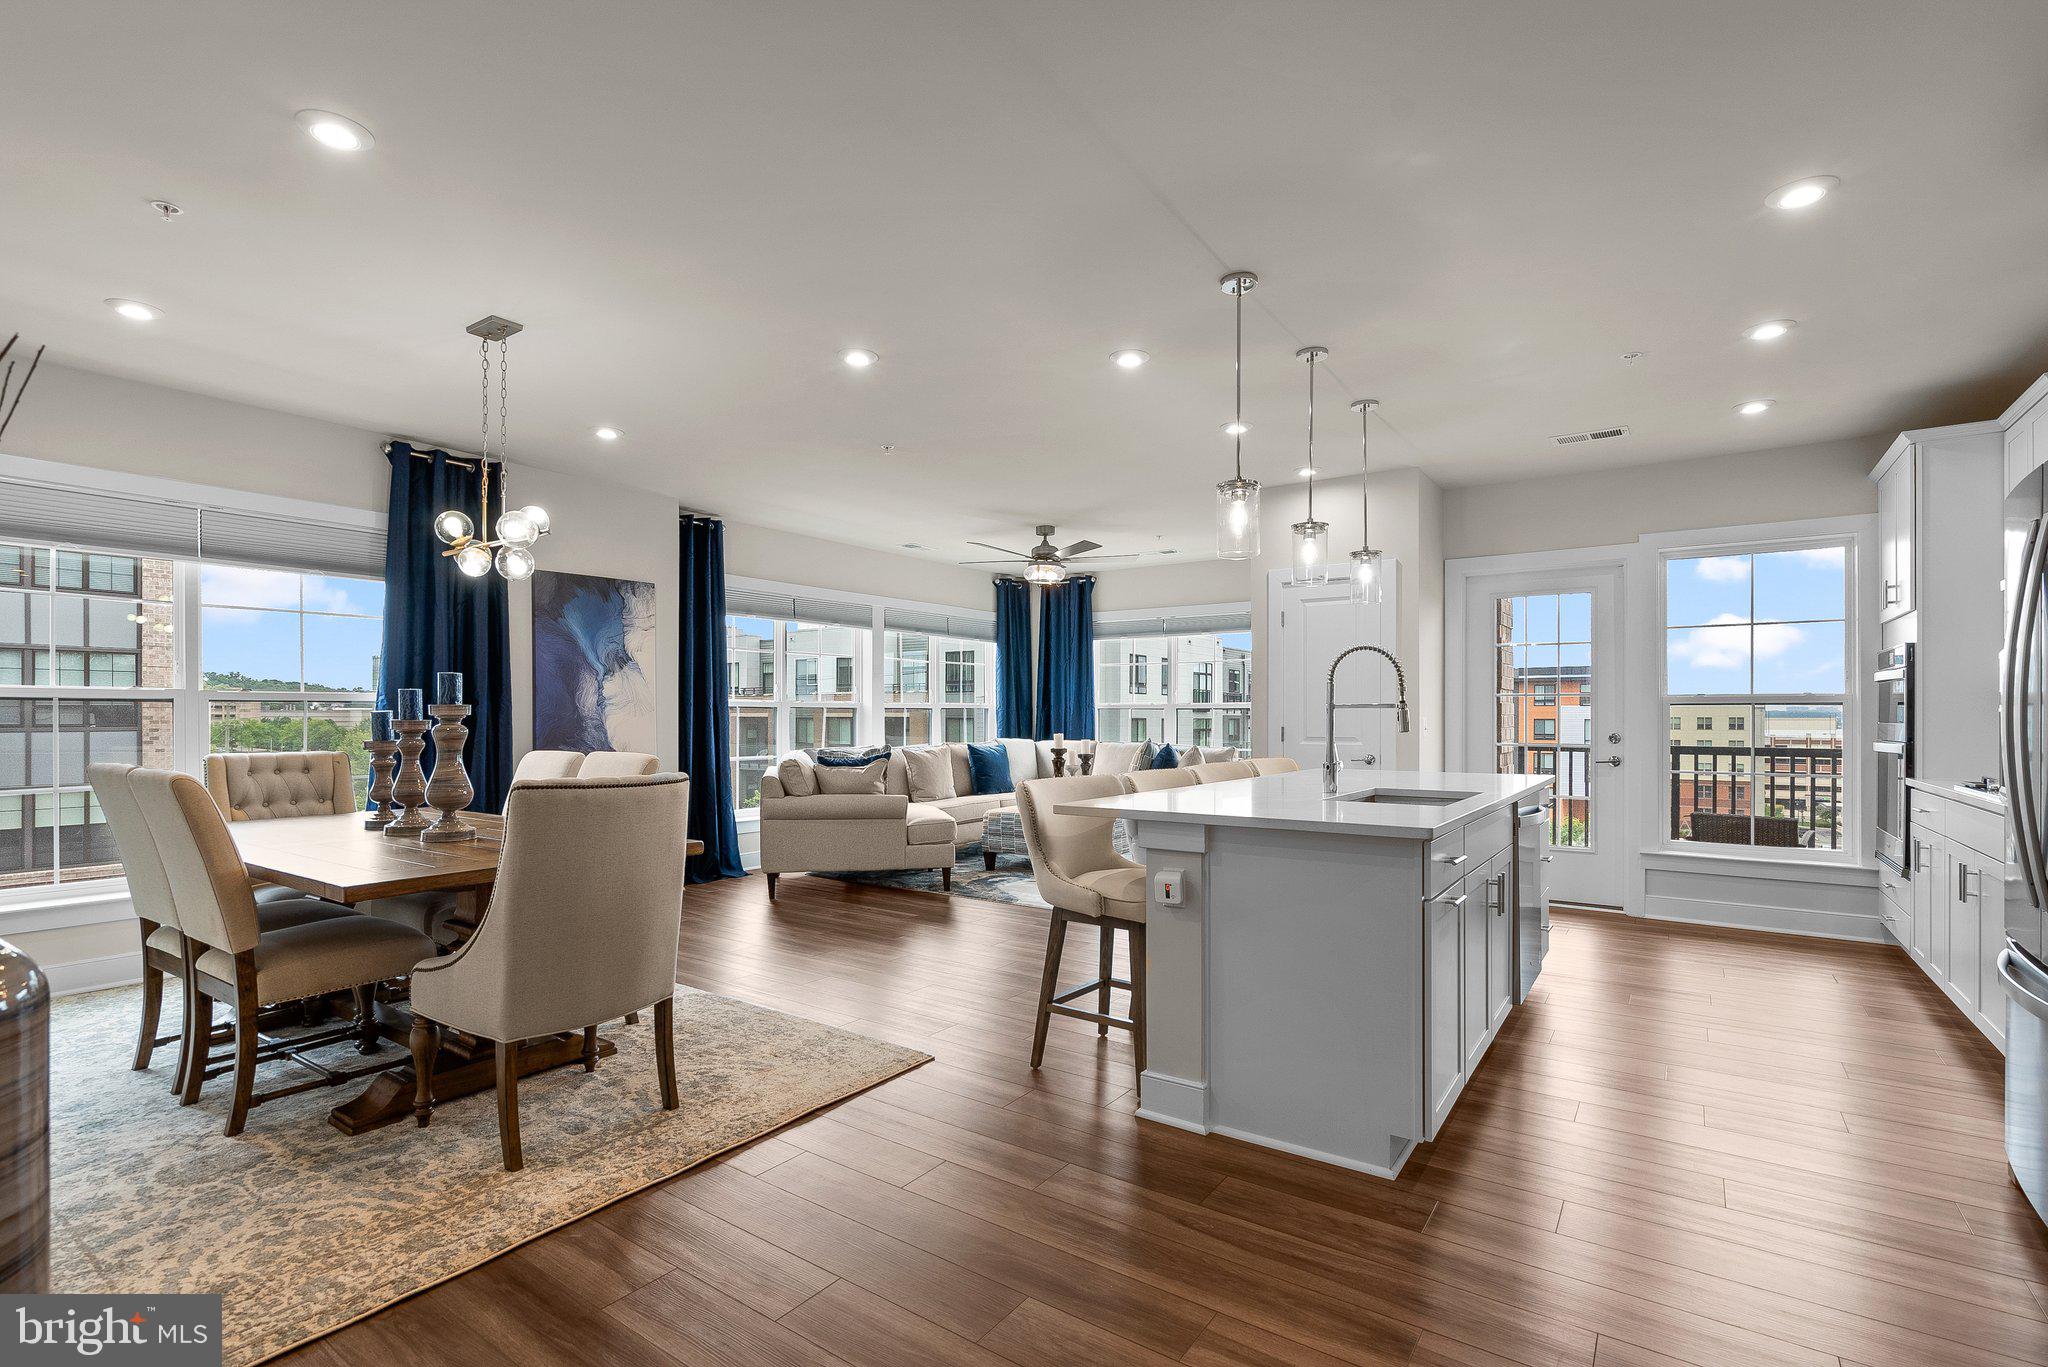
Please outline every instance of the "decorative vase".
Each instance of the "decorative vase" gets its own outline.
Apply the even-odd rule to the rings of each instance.
[[[434,770],[425,790],[426,804],[439,813],[439,818],[418,835],[423,842],[434,843],[473,839],[477,836],[476,828],[459,818],[476,794],[462,758],[469,729],[463,723],[473,710],[467,704],[437,704],[426,709],[435,720],[432,732],[436,753]]]
[[[426,779],[419,760],[425,748],[425,735],[432,723],[423,719],[394,721],[393,725],[400,738],[396,743],[401,759],[392,789],[392,800],[400,810],[398,815],[382,828],[386,836],[413,836],[429,827],[430,821],[420,809],[426,795]]]
[[[364,822],[366,829],[381,830],[390,824],[395,815],[392,803],[393,777],[397,767],[397,741],[365,741],[363,747],[370,757],[371,780],[367,795],[369,804]]]

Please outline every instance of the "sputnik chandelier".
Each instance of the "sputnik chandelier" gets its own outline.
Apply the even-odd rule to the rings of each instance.
[[[492,462],[490,421],[491,345],[496,342],[499,403],[497,456],[501,511],[494,525],[495,537],[485,540],[468,514],[458,508],[441,511],[434,519],[434,534],[449,548],[442,552],[466,577],[482,578],[494,570],[506,580],[526,580],[537,568],[531,547],[551,530],[547,512],[536,504],[514,509],[505,506],[506,413],[507,409],[506,342],[524,326],[494,314],[468,326],[465,331],[479,339],[482,420],[480,516],[484,526],[491,527]]]

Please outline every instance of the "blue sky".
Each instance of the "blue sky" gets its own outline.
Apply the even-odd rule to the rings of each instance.
[[[332,576],[308,575],[233,566],[209,565],[202,568],[202,668],[209,673],[232,673],[349,691],[369,691],[374,684],[373,661],[381,654],[384,587],[380,582]],[[301,602],[306,609],[303,619],[304,674],[301,670]]]
[[[1845,688],[1844,649],[1845,563],[1840,546],[1752,555],[1697,557],[1667,562],[1667,679],[1672,694],[1797,693],[1839,693]]]

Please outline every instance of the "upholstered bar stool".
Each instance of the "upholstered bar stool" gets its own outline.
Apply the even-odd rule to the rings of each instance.
[[[128,784],[162,864],[184,941],[184,982],[192,1000],[182,1101],[195,1103],[210,1066],[213,1004],[217,998],[234,1001],[234,1098],[224,1134],[239,1135],[252,1106],[323,1085],[333,1085],[380,1071],[378,1065],[349,1073],[330,1069],[304,1051],[358,1034],[368,1043],[375,1028],[365,992],[382,981],[403,976],[436,947],[428,937],[376,917],[343,914],[267,931],[261,928],[250,882],[221,813],[198,782],[183,774],[139,768],[128,775]],[[353,1029],[274,1042],[266,1049],[259,1035],[259,1015],[265,1006],[319,997],[344,990],[356,992],[359,1024]],[[315,1079],[256,1094],[254,1084],[258,1058],[282,1053],[318,1074]]]
[[[1171,768],[1128,772],[1118,776],[1124,793],[1141,793],[1183,787],[1196,786],[1198,781],[1191,769]]]
[[[1189,771],[1199,783],[1215,783],[1255,777],[1259,774],[1251,761],[1238,760],[1195,765]]]
[[[168,976],[184,982],[185,942],[165,867],[132,790],[130,779],[137,766],[116,763],[89,765],[87,778],[113,835],[139,923],[142,952],[143,1013],[132,1067],[138,1071],[148,1070],[155,1046],[175,1042],[180,1044],[172,1084],[173,1093],[182,1094],[190,1051],[192,992],[182,992],[183,1021],[178,1032],[158,1034],[164,979]],[[302,896],[259,903],[255,911],[260,931],[353,914],[341,907]]]
[[[678,1108],[673,1052],[673,1002],[683,888],[689,779],[678,772],[637,777],[517,781],[507,797],[502,862],[488,911],[475,935],[451,956],[417,963],[411,982],[417,1123],[427,1126],[434,1103],[434,1066],[442,1026],[494,1041],[502,1160],[508,1172],[523,1166],[517,1091],[523,1041],[581,1030],[585,1070],[597,1067],[598,1025],[652,1005],[657,1073],[663,1109]]]
[[[221,753],[206,757],[207,789],[228,822],[332,815],[357,811],[348,756],[339,752]],[[427,893],[365,902],[355,910],[400,924],[421,934],[435,936],[458,905],[456,894]],[[257,902],[303,896],[292,889],[258,885]]]
[[[1040,1068],[1052,1013],[1097,1022],[1099,1035],[1113,1026],[1131,1031],[1137,1071],[1145,1069],[1145,952],[1146,868],[1117,854],[1112,845],[1113,817],[1062,815],[1055,810],[1059,803],[1120,795],[1124,791],[1120,775],[1094,775],[1028,781],[1017,790],[1018,807],[1038,889],[1053,910],[1035,1023],[1031,1067]],[[1082,919],[1098,925],[1099,969],[1098,978],[1061,994],[1056,991],[1067,924]],[[1124,930],[1130,958],[1130,978],[1113,978],[1114,934]],[[1111,1015],[1111,991],[1118,986],[1130,991],[1130,1016]],[[1068,1003],[1095,992],[1098,1009],[1091,1011]]]
[[[1277,757],[1253,757],[1246,762],[1253,766],[1256,776],[1268,776],[1298,772],[1301,768],[1300,764],[1292,758],[1281,756]]]

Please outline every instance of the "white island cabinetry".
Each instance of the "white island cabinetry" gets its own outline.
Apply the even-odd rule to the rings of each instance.
[[[1517,1001],[1527,956],[1541,956],[1542,937],[1537,896],[1518,896],[1517,852],[1517,810],[1539,821],[1550,780],[1534,776],[1414,773],[1363,769],[1346,772],[1337,797],[1323,796],[1320,775],[1304,772],[1061,805],[1061,811],[1109,811],[1126,819],[1154,890],[1169,871],[1180,903],[1147,905],[1148,1068],[1141,1080],[1139,1116],[1198,1131],[1219,1133],[1383,1176],[1396,1174],[1416,1143],[1434,1138]]]

